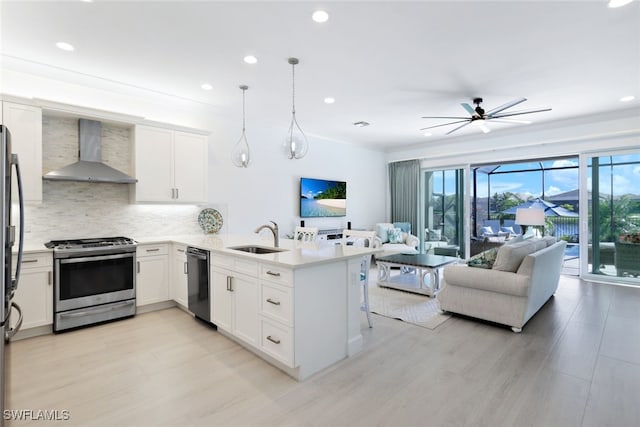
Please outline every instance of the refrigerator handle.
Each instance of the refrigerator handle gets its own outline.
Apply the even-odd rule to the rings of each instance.
[[[20,231],[18,249],[18,253],[16,265],[16,273],[15,278],[12,283],[12,293],[16,291],[19,281],[23,256],[24,234],[24,204],[23,187],[19,163],[18,156],[17,154],[11,154],[11,163],[15,166],[18,186],[19,208],[19,229]],[[19,328],[18,324],[15,331]]]
[[[11,339],[19,330],[22,324],[23,320],[23,316],[22,311],[18,304],[14,303],[16,302],[11,302],[10,311],[12,309],[11,308],[15,308],[19,315],[19,317],[16,323],[13,327],[10,327],[10,325],[7,325],[7,328],[5,332],[5,336],[4,339],[7,340]]]

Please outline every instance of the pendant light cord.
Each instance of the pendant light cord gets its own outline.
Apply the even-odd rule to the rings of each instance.
[[[246,89],[242,89],[242,109],[243,115],[242,128],[243,134],[245,131],[245,95]]]
[[[292,113],[295,117],[295,64],[292,64]]]

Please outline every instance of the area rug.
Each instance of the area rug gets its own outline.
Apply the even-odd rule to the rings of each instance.
[[[414,294],[407,292],[370,285],[369,290],[369,300],[371,312],[387,317],[404,321],[422,327],[433,330],[452,316],[438,313],[438,304],[436,299],[421,295]]]

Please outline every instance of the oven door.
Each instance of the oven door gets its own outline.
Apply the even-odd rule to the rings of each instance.
[[[58,312],[131,299],[135,299],[135,252],[93,256],[74,257],[55,260],[55,312]]]

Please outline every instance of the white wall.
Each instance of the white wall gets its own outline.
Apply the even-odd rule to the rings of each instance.
[[[253,164],[247,169],[235,168],[231,162],[231,149],[240,136],[241,126],[239,112],[220,111],[214,106],[85,77],[81,83],[71,83],[63,72],[54,78],[46,78],[24,72],[2,70],[2,93],[24,98],[41,99],[135,116],[143,117],[148,120],[195,128],[209,131],[209,204],[221,210],[227,232],[251,233],[259,225],[271,220],[278,222],[282,234],[289,233],[299,221],[299,180],[300,176],[347,181],[347,217],[307,220],[306,225],[333,228],[344,228],[349,220],[354,228],[370,228],[374,223],[386,220],[386,166],[384,153],[350,144],[325,140],[311,136],[309,154],[302,160],[288,160],[281,149],[289,119],[288,113],[283,115],[283,127],[279,129],[264,126],[259,120],[260,111],[252,111],[251,121],[247,121],[247,136],[252,150]],[[300,111],[299,120],[304,129],[303,115]]]

